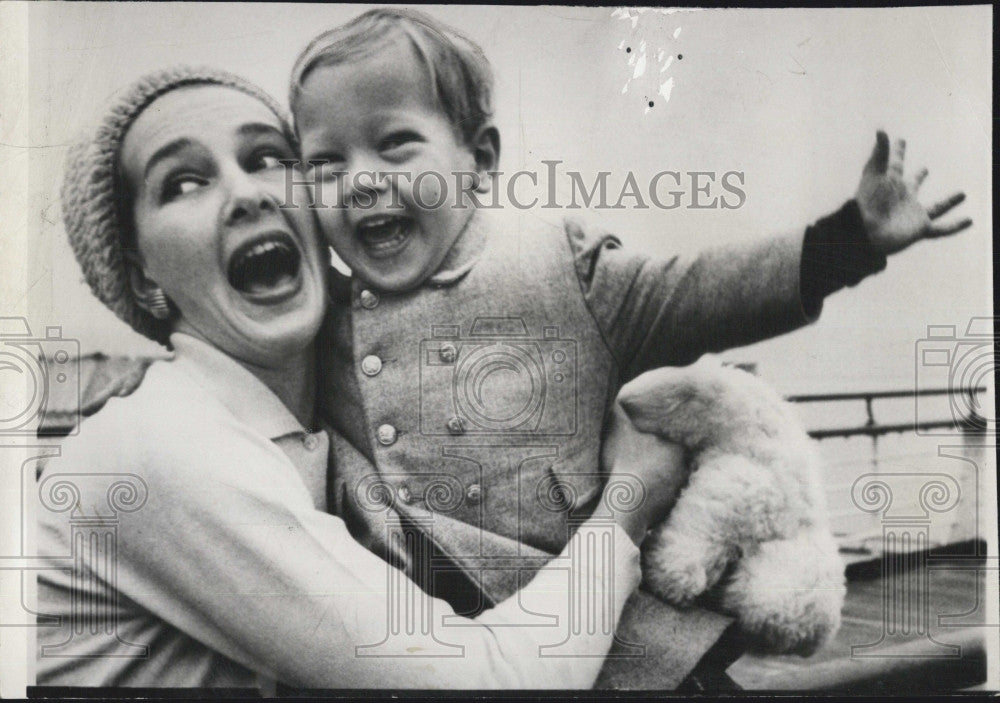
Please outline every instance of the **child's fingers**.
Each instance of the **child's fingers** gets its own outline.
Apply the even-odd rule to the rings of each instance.
[[[933,205],[926,211],[930,219],[935,219],[946,213],[953,208],[965,200],[965,196],[964,192],[957,192]]]
[[[898,177],[902,177],[903,173],[903,162],[905,157],[906,143],[904,139],[898,139],[894,142],[889,161],[889,171]]]
[[[876,136],[876,143],[869,160],[866,165],[865,170],[876,173],[884,173],[888,164],[889,152],[889,140],[887,134],[882,130],[878,130]]]
[[[915,175],[913,183],[913,190],[916,191],[920,188],[923,182],[927,177],[929,172],[927,168],[923,168]]]
[[[968,228],[973,224],[971,218],[966,218],[950,224],[938,225],[932,225],[926,231],[924,236],[927,238],[935,238],[949,236]]]

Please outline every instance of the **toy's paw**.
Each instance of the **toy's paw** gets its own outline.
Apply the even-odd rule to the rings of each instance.
[[[734,609],[742,630],[747,637],[750,650],[770,654],[794,654],[805,657],[810,656],[824,646],[839,630],[841,619],[840,612],[843,601],[843,591],[833,586],[820,589],[799,588],[758,595],[763,597],[742,599],[739,607]]]
[[[838,630],[840,625],[840,614],[827,612],[823,607],[813,608],[805,607],[794,622],[778,620],[766,620],[757,624],[754,628],[744,628],[752,643],[751,648],[773,654],[793,654],[805,657],[811,656],[826,644]]]
[[[798,535],[794,539],[763,543],[759,552],[741,561],[726,588],[723,601],[724,607],[735,615],[753,650],[770,653],[810,656],[830,640],[840,627],[840,615],[846,592],[843,563],[830,536],[817,530]]]
[[[707,579],[705,570],[699,564],[688,564],[684,566],[673,566],[667,569],[653,568],[644,568],[644,581],[648,589],[663,600],[676,605],[690,605],[696,597],[706,590]]]
[[[704,551],[693,540],[681,538],[666,526],[662,526],[650,534],[642,548],[642,569],[646,586],[657,596],[675,605],[687,605],[710,586],[709,579],[704,562]]]

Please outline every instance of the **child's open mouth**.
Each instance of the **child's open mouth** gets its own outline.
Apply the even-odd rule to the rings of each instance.
[[[373,258],[387,258],[398,254],[409,242],[412,223],[410,218],[392,215],[378,215],[364,218],[355,225],[355,234],[369,256]]]
[[[302,284],[301,267],[301,253],[290,235],[280,230],[264,234],[242,244],[234,251],[227,268],[227,275],[230,285],[255,303],[270,304],[280,302],[297,293]]]

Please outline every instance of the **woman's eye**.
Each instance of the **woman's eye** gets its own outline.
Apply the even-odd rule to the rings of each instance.
[[[287,159],[283,159],[281,156],[273,154],[261,154],[256,157],[252,165],[254,170],[267,170],[277,168],[285,168],[287,163]],[[286,163],[282,163],[282,161],[286,161]]]
[[[183,176],[171,179],[165,184],[162,194],[162,201],[167,202],[179,196],[188,194],[207,184],[207,181],[203,178],[192,176]]]

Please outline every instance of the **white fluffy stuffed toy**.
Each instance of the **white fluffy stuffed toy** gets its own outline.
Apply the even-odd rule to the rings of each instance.
[[[652,530],[643,546],[644,581],[649,589],[672,604],[685,605],[727,576],[721,587],[722,608],[736,616],[753,650],[810,655],[838,630],[845,591],[843,563],[829,529],[817,455],[793,408],[754,375],[706,359],[688,367],[659,369],[644,374],[623,387],[617,400],[637,431],[653,433],[682,445],[687,450],[692,474],[667,520]]]

